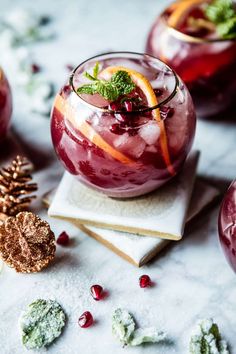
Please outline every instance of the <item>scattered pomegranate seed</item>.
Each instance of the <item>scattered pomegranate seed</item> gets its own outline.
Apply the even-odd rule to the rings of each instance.
[[[95,285],[91,286],[90,290],[91,294],[94,299],[94,300],[98,301],[102,299],[103,297],[103,290],[102,286],[98,285]]]
[[[88,311],[84,312],[79,318],[78,323],[81,328],[86,328],[90,327],[93,323],[93,318],[92,314]]]
[[[110,131],[115,134],[120,135],[122,135],[125,131],[125,130],[121,128],[120,124],[116,123],[114,124],[112,124],[110,128]]]
[[[68,245],[69,241],[69,237],[67,233],[64,230],[58,237],[56,243],[57,241],[57,244],[64,246]]]
[[[31,70],[33,74],[35,74],[41,71],[41,67],[38,65],[34,63],[31,65]]]
[[[131,112],[133,109],[133,105],[131,101],[125,101],[124,104],[125,107],[128,112]]]
[[[145,288],[151,285],[151,280],[149,276],[147,275],[144,275],[140,276],[139,280],[139,284],[141,288]]]

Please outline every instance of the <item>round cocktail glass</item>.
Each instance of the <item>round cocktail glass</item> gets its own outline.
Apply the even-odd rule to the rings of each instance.
[[[168,66],[152,56],[142,54],[125,52],[117,52],[97,56],[89,59],[78,66],[73,72],[68,83],[63,87],[56,97],[51,115],[51,132],[54,148],[59,159],[67,170],[86,185],[104,193],[109,196],[122,198],[138,196],[152,191],[165,183],[179,172],[191,148],[195,132],[195,126],[196,118],[192,100],[184,84]],[[101,74],[112,66],[125,68],[134,72],[145,81],[142,88],[138,87],[127,97],[123,97],[119,102],[109,102],[99,95],[78,95],[77,88],[87,81],[84,75],[85,71],[91,71],[96,62],[100,62]],[[146,98],[152,95],[147,86],[146,80],[149,80],[152,93],[158,101],[157,105],[149,108],[149,104],[136,107],[133,102],[140,101],[145,102]]]
[[[8,129],[10,124],[10,120],[12,111],[12,99],[10,87],[7,79],[3,71],[0,66],[0,142],[6,137]]]
[[[150,31],[147,41],[146,48],[146,52],[159,58],[173,68],[186,84],[191,94],[197,113],[200,117],[207,117],[215,115],[231,106],[235,97],[236,85],[236,40],[222,39],[214,36],[205,38],[205,34],[202,30],[202,38],[200,33],[193,36],[169,26],[168,20],[175,9],[174,2],[157,18]]]
[[[219,216],[218,226],[220,242],[226,258],[232,268],[236,273],[236,179],[231,185],[228,190],[223,200],[220,211]]]

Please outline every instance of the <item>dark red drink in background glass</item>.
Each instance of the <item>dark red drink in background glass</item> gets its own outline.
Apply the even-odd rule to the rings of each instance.
[[[218,225],[220,242],[223,249],[225,255],[230,265],[236,273],[236,179],[231,185],[228,190],[223,200],[220,211],[219,217],[219,221]]]
[[[12,111],[12,99],[10,87],[7,79],[3,71],[0,66],[0,142],[6,137],[8,129],[10,124],[10,120]]]
[[[195,132],[195,114],[191,98],[186,88],[171,69],[159,60],[148,55],[132,53],[110,53],[91,58],[77,67],[71,76],[70,83],[62,88],[61,92],[57,95],[51,115],[51,131],[53,144],[59,159],[67,170],[85,184],[110,196],[123,198],[141,195],[149,192],[161,186],[179,172],[190,150]],[[90,95],[79,95],[75,90],[87,81],[84,75],[85,70],[91,72],[96,62],[100,62],[100,67],[103,74],[113,68],[126,68],[140,85],[135,88],[129,95],[123,97],[115,102],[109,102],[98,94]],[[158,106],[153,107],[148,104],[147,99],[158,101]]]
[[[158,17],[152,27],[147,40],[146,48],[146,52],[159,58],[173,68],[182,79],[190,90],[197,113],[200,117],[212,116],[224,110],[231,105],[235,98],[236,86],[236,40],[219,38],[219,36],[216,32],[206,20],[203,9],[211,1],[203,0],[183,0],[172,4]],[[194,24],[203,23],[206,27],[198,27]],[[191,4],[187,12],[186,10],[186,3]],[[176,24],[175,28],[169,24]],[[183,12],[181,15],[181,5]],[[179,20],[177,22],[177,16],[179,16]]]

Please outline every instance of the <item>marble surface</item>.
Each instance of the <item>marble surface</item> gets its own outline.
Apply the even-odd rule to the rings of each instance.
[[[49,120],[35,114],[29,114],[26,106],[20,103],[20,94],[13,83],[15,79],[9,68],[5,67],[14,89],[14,110],[12,130],[17,141],[35,164],[35,178],[39,185],[38,200],[34,205],[34,210],[49,221],[56,235],[64,229],[68,232],[73,240],[68,248],[58,247],[55,262],[46,270],[38,274],[30,275],[21,275],[4,266],[0,275],[0,341],[2,354],[20,354],[28,352],[22,347],[18,333],[18,318],[21,311],[27,304],[36,298],[56,298],[64,308],[68,316],[68,323],[62,336],[47,351],[54,354],[97,353],[143,353],[180,354],[187,353],[190,331],[198,318],[213,317],[219,324],[226,338],[232,346],[232,353],[236,354],[236,338],[235,334],[236,322],[235,312],[236,300],[236,277],[226,263],[218,243],[217,228],[218,205],[195,222],[188,230],[188,237],[168,248],[149,264],[141,269],[135,268],[67,223],[48,218],[39,198],[47,191],[56,186],[63,172],[55,157],[50,139]],[[53,27],[57,33],[55,41],[35,45],[33,50],[38,62],[46,67],[45,73],[59,87],[66,78],[65,64],[70,63],[75,64],[91,55],[111,49],[141,51],[151,23],[167,2],[163,0],[122,0],[118,1],[106,0],[95,1],[77,0],[66,0],[50,1],[42,0],[37,3],[37,12],[53,15],[54,19]],[[198,121],[195,148],[200,149],[202,154],[199,169],[199,174],[210,180],[224,191],[229,183],[235,177],[236,145],[235,147],[236,125],[228,119],[224,122],[214,122]],[[153,325],[166,331],[171,341],[168,345],[154,345],[123,349],[111,335],[111,314],[114,309],[121,306],[128,308],[135,316],[137,323],[144,326]],[[35,2],[23,0],[0,1],[2,16],[15,7],[36,9]],[[103,302],[96,303],[89,295],[89,287],[96,282],[108,289],[109,295]],[[91,310],[97,323],[89,329],[80,329],[77,324],[78,316],[86,310]],[[148,273],[155,283],[152,288],[144,290],[138,287],[138,276]],[[7,151],[1,150],[2,159]]]

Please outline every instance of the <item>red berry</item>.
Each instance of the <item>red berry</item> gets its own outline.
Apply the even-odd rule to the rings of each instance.
[[[94,300],[98,301],[102,299],[103,297],[103,290],[102,286],[98,285],[95,285],[91,286],[90,290],[91,294],[94,299]]]
[[[160,96],[163,94],[163,90],[158,88],[156,89],[154,89],[155,95],[159,97]]]
[[[92,314],[88,311],[84,312],[79,318],[78,323],[81,328],[85,328],[90,327],[93,323],[93,318]]]
[[[64,97],[62,98],[67,98],[70,94],[72,90],[71,91],[71,87],[68,83],[68,85],[66,85],[62,88],[60,94]]]
[[[115,114],[115,117],[119,122],[127,124],[129,121],[129,117],[128,117],[126,113],[126,115],[124,114],[117,114],[119,113]]]
[[[111,125],[110,130],[112,133],[119,135],[121,135],[125,133],[125,130],[121,128],[120,124],[116,123],[115,123]]]
[[[163,106],[160,108],[162,119],[171,118],[173,116],[175,112],[174,108],[167,106]]]
[[[131,101],[125,101],[124,103],[125,107],[128,112],[131,112],[133,108],[133,105]]]
[[[140,276],[139,280],[139,284],[141,288],[145,288],[151,285],[151,280],[149,276],[147,275],[144,275]]]
[[[114,102],[110,103],[110,104],[108,108],[111,110],[116,111],[120,110],[120,105],[117,103]]]
[[[37,64],[33,63],[31,66],[31,70],[33,74],[35,74],[41,71],[41,67]]]
[[[64,230],[58,237],[56,243],[57,241],[57,244],[64,246],[68,245],[69,241],[69,237],[67,233]]]

